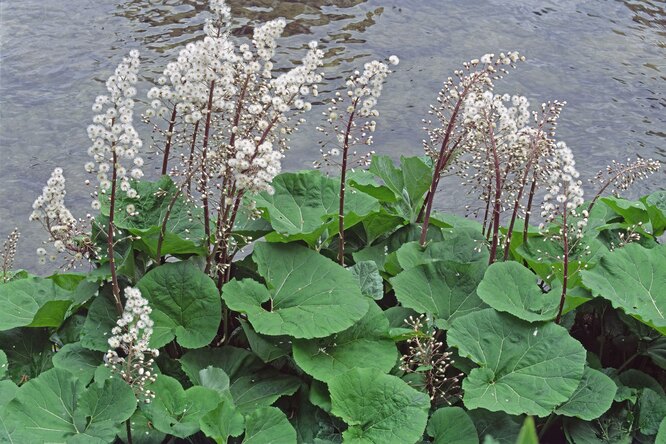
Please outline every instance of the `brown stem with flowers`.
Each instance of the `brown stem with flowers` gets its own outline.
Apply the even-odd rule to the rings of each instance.
[[[345,241],[344,232],[344,209],[346,185],[346,178],[347,162],[349,146],[349,138],[351,133],[354,117],[356,112],[356,108],[358,104],[359,98],[355,98],[352,104],[353,108],[349,116],[344,137],[342,157],[341,173],[339,199],[339,208],[338,227],[339,231],[338,248],[338,261],[342,267],[344,264],[344,245]]]
[[[441,145],[437,162],[434,169],[433,176],[428,192],[425,204],[425,210],[420,240],[421,246],[425,246],[427,238],[427,233],[435,195],[442,172],[447,165],[458,143],[455,144],[452,149],[448,150],[451,136],[453,132],[460,109],[472,83],[471,81],[459,95],[449,120],[445,134]]]
[[[207,185],[207,151],[210,131],[212,111],[212,104],[215,86],[215,80],[212,80],[210,86],[207,107],[206,119],[202,149],[202,164],[201,171],[202,175],[201,180],[202,199],[204,215],[204,229],[206,237],[206,245],[209,245],[211,239],[210,224],[210,216],[208,196]],[[207,274],[210,269],[211,263],[211,255],[207,254],[206,266],[205,270]]]
[[[174,104],[171,116],[169,123],[169,129],[168,127],[167,138],[163,158],[161,174],[163,176],[167,174],[170,151],[172,144],[173,131],[175,123],[176,117],[176,104]]]
[[[566,297],[568,278],[569,250],[568,234],[567,215],[567,202],[562,204],[564,208],[563,215],[563,224],[562,228],[563,238],[563,246],[564,250],[563,255],[563,275],[562,290],[560,302],[557,315],[555,322],[559,325],[561,318]],[[566,196],[566,184],[565,187],[564,193]]]
[[[123,307],[120,296],[120,290],[118,282],[117,275],[114,251],[114,220],[117,180],[117,156],[114,145],[112,148],[112,156],[113,165],[111,183],[111,191],[109,213],[109,218],[107,236],[107,251],[111,275],[112,291],[116,309],[121,316],[123,312]]]

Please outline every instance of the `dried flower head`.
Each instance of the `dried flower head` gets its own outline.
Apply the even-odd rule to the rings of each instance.
[[[423,314],[416,318],[411,316],[404,321],[414,332],[414,336],[408,341],[409,347],[407,353],[402,356],[400,369],[408,373],[423,373],[425,385],[431,400],[436,403],[443,402],[450,405],[460,397],[459,384],[462,373],[452,373],[454,361],[451,357],[452,353],[445,351],[443,342],[437,339],[439,332]]]
[[[18,228],[14,228],[7,238],[5,242],[3,247],[2,260],[2,266],[1,270],[2,276],[2,282],[7,282],[12,278],[10,273],[13,266],[14,261],[17,250],[17,245],[20,235]]]

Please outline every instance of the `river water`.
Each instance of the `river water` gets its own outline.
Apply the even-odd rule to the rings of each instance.
[[[326,51],[326,92],[338,87],[347,73],[369,60],[395,54],[402,60],[383,91],[374,150],[394,156],[422,154],[421,121],[443,80],[463,62],[489,52],[520,50],[529,60],[497,85],[497,91],[527,95],[535,105],[554,98],[568,103],[560,120],[559,135],[574,151],[581,174],[588,179],[615,158],[650,157],[666,162],[666,2],[655,0],[612,1],[608,0],[318,0],[312,1],[234,0],[230,2],[235,19],[234,33],[242,39],[251,33],[252,23],[283,16],[288,20],[286,35],[281,41],[281,60],[298,60],[309,40],[319,40]],[[22,233],[16,265],[38,271],[34,252],[43,236],[38,225],[28,222],[31,205],[54,167],[62,166],[68,181],[68,206],[80,217],[89,211],[89,191],[83,185],[88,140],[85,131],[91,117],[90,107],[96,95],[104,92],[104,82],[125,53],[134,48],[142,50],[143,87],[158,74],[184,43],[201,37],[207,12],[204,0],[0,0],[0,237],[19,227]],[[316,132],[306,129],[295,141],[283,164],[286,169],[308,168],[319,156]],[[629,192],[634,196],[666,186],[664,169]],[[440,192],[439,208],[458,210],[462,203],[450,192]],[[320,107],[315,107],[308,120],[311,127],[319,124]],[[443,183],[452,190],[456,183],[452,181]],[[147,128],[138,128],[148,137]]]

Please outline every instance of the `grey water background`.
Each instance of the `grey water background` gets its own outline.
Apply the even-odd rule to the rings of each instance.
[[[284,66],[302,57],[309,40],[319,40],[326,53],[326,84],[322,89],[322,98],[341,85],[346,75],[371,59],[397,54],[402,61],[388,81],[378,107],[381,112],[373,150],[393,156],[422,154],[422,121],[443,80],[463,62],[489,52],[520,50],[529,60],[497,85],[497,91],[527,95],[534,106],[553,98],[568,102],[559,124],[559,137],[573,149],[583,178],[590,178],[612,160],[638,156],[666,161],[666,2],[655,0],[317,0],[311,1],[229,0],[235,20],[234,32],[241,40],[251,34],[252,23],[283,16],[289,21],[278,57]],[[83,168],[89,143],[85,130],[92,116],[90,108],[96,95],[104,92],[104,81],[129,49],[141,50],[143,80],[139,90],[144,98],[150,83],[185,43],[201,37],[207,13],[206,0],[0,0],[0,237],[4,237],[16,226],[22,232],[16,266],[39,271],[34,252],[44,237],[38,224],[28,222],[31,206],[54,167],[62,166],[68,181],[67,205],[80,217],[91,211]],[[283,166],[290,171],[308,167],[319,158],[318,133],[312,130],[321,120],[322,105],[315,106],[303,131],[295,138]],[[453,178],[443,181],[437,207],[462,212],[464,195]],[[665,186],[665,169],[630,190],[633,197]],[[147,140],[151,129],[136,125]],[[160,168],[158,159],[148,165]]]

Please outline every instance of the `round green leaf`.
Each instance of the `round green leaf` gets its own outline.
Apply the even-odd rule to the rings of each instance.
[[[255,246],[253,259],[258,266],[259,273],[266,281],[268,289],[255,281],[247,279],[240,281],[233,280],[224,286],[222,295],[229,308],[238,312],[247,313],[248,319],[258,333],[270,335],[285,335],[307,339],[323,337],[345,330],[365,315],[368,309],[368,301],[362,296],[358,281],[354,276],[338,264],[310,249],[294,244],[278,244],[260,243]]]
[[[157,430],[182,438],[188,437],[200,430],[199,422],[203,416],[217,407],[220,402],[220,396],[215,390],[199,386],[194,386],[185,391],[177,380],[165,375],[160,375],[154,383],[148,388],[155,393],[155,398],[148,404],[142,405],[142,409]]]
[[[385,373],[389,372],[396,363],[398,353],[395,344],[388,334],[389,324],[381,309],[376,303],[372,302],[367,314],[359,321],[347,330],[322,339],[304,340],[295,340],[293,346],[293,357],[297,364],[307,373],[319,380],[327,382],[336,376],[353,368],[375,368]]]
[[[638,418],[638,426],[642,434],[647,435],[655,435],[660,427],[660,423],[666,415],[666,396],[648,388],[644,388],[638,400],[638,407],[639,411]]]
[[[36,277],[29,277],[25,279],[16,280],[0,284],[0,304],[3,308],[0,312],[0,331],[8,330],[17,327],[25,326],[40,327],[58,327],[62,323],[69,308],[74,303],[75,294],[60,287],[53,280]]]
[[[54,367],[64,369],[77,376],[86,384],[92,380],[96,370],[103,362],[103,353],[83,348],[79,342],[66,345],[56,352],[52,359]]]
[[[434,438],[434,444],[478,444],[479,440],[475,426],[472,420],[462,408],[458,407],[443,407],[434,412],[430,418],[427,427],[427,431],[428,435]]]
[[[7,331],[0,331],[0,347],[6,354],[8,362],[6,369],[8,376],[13,382],[18,383],[27,379],[33,379],[48,369],[52,368],[53,344],[49,339],[50,333],[45,329],[21,328],[18,328]]]
[[[273,180],[274,193],[270,195],[264,192],[255,197],[257,207],[264,210],[267,217],[276,233],[268,234],[267,239],[283,241],[303,240],[313,246],[324,232],[330,237],[338,232],[339,181],[325,176],[318,171],[304,171],[295,173],[282,173]],[[362,220],[366,216],[379,210],[379,202],[369,195],[362,193],[348,193],[345,200],[344,221],[345,228],[349,228]]]
[[[461,263],[488,262],[489,252],[485,246],[486,240],[477,227],[471,228],[462,227],[455,229],[442,229],[443,240],[428,243],[424,248],[420,246],[420,242],[410,242],[405,244],[397,250],[397,258],[402,268],[407,269],[430,262],[449,261]]]
[[[512,416],[500,411],[493,412],[483,409],[475,409],[468,412],[474,423],[480,439],[484,444],[496,443],[503,444],[515,444],[521,428],[520,417]]]
[[[246,417],[246,425],[245,436],[243,440],[243,444],[282,444],[297,443],[296,432],[284,413],[280,409],[273,407],[265,407],[255,410]]]
[[[383,280],[380,274],[377,266],[374,261],[362,261],[355,264],[353,267],[349,268],[349,271],[358,279],[362,293],[365,296],[376,300],[380,300],[384,297],[383,284]]]
[[[137,286],[148,301],[153,310],[151,315],[155,323],[153,335],[151,339],[151,346],[157,348],[166,344],[176,337],[180,345],[190,348],[199,348],[211,342],[215,336],[221,320],[221,303],[218,291],[214,283],[209,277],[190,262],[183,261],[161,265],[150,271],[139,281]]]
[[[584,372],[583,377],[571,398],[555,410],[556,414],[575,417],[589,421],[600,417],[611,407],[617,390],[617,386],[610,377],[599,371],[586,367]]]
[[[420,440],[426,426],[428,409],[430,408],[430,401],[427,395],[414,389],[398,377],[384,374],[375,369],[353,369],[332,379],[329,385],[333,414],[343,419],[350,427],[342,434],[345,441],[362,443],[405,444],[415,443]]]
[[[486,271],[484,276],[477,289],[478,296],[487,304],[498,311],[507,312],[519,318],[529,322],[549,320],[556,318],[560,301],[560,291],[554,289],[547,293],[543,292],[537,284],[538,277],[531,270],[516,262],[493,263]]]
[[[510,414],[549,415],[556,407],[569,399],[579,384],[583,376],[586,353],[581,344],[570,336],[563,327],[550,323],[534,325],[491,309],[485,309],[454,320],[447,336],[448,344],[458,348],[461,356],[469,358],[478,364],[463,381],[464,402],[467,409],[484,408],[491,411],[504,411]]]
[[[8,371],[8,361],[7,356],[4,351],[0,350],[0,379],[4,379]]]
[[[595,296],[600,296],[610,301],[613,306],[622,310],[659,329],[666,330],[666,244],[651,249],[647,249],[636,244],[629,244],[602,257],[598,265],[592,269],[583,271],[582,276],[583,284],[589,288]]]
[[[458,317],[477,310],[486,304],[478,297],[476,289],[483,276],[486,266],[482,263],[461,264],[456,262],[446,261],[440,261],[421,265],[403,271],[390,280],[394,288],[396,297],[403,306],[413,309],[420,313],[431,313],[437,318],[449,322]]]
[[[17,434],[12,437],[18,442],[68,442],[78,436],[81,440],[85,438],[89,442],[111,442],[120,430],[120,425],[132,415],[136,409],[136,400],[131,388],[124,382],[118,378],[106,380],[103,386],[92,384],[86,389],[84,383],[71,373],[61,369],[52,369],[29,381],[19,389],[14,400],[10,402],[5,411],[9,424],[16,426]]]
[[[236,410],[232,400],[225,397],[217,407],[203,416],[200,421],[200,425],[202,432],[220,444],[226,444],[229,436],[237,437],[243,433],[244,427],[244,418],[241,413]]]

